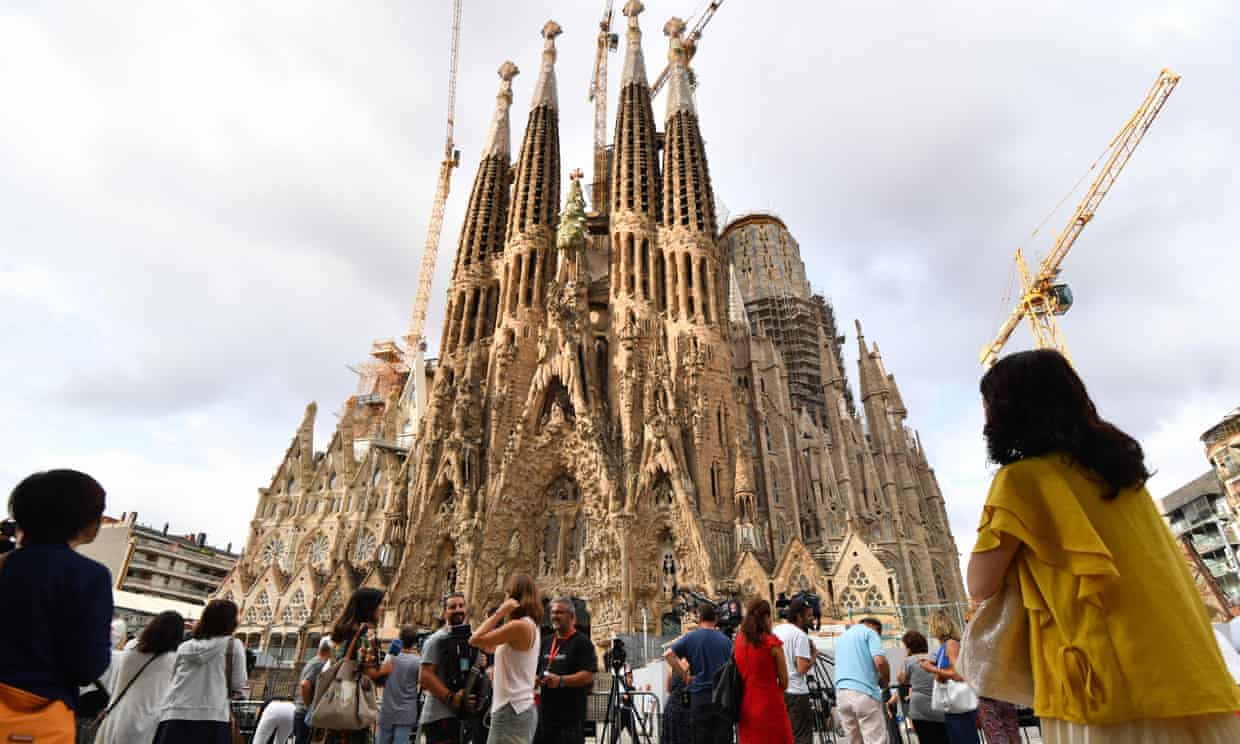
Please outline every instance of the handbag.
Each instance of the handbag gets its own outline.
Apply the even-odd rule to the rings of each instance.
[[[150,665],[154,661],[163,653],[152,656],[129,681],[113,701],[102,711],[97,714],[91,722],[84,727],[85,742],[89,744],[95,741],[98,731],[107,717],[123,698],[130,688]]]
[[[320,673],[316,681],[312,722],[314,728],[335,731],[354,731],[367,729],[378,719],[378,706],[373,681],[364,674],[360,666],[353,657],[356,644],[362,632],[359,630],[349,645],[343,658]]]
[[[977,709],[979,701],[977,694],[968,683],[954,680],[943,682],[936,679],[933,686],[931,706],[934,711],[950,714],[968,713]]]
[[[713,678],[712,702],[720,714],[732,723],[739,723],[744,683],[734,658],[730,658],[715,674]]]
[[[236,642],[234,638],[229,637],[224,649],[225,659],[225,687],[226,701],[228,708],[228,720],[230,732],[230,737],[232,744],[246,744],[246,740],[242,735],[232,709],[232,692],[231,687],[233,664],[232,646]]]
[[[1034,707],[1034,684],[1030,654],[1030,632],[1028,614],[1024,606],[1014,571],[1009,571],[1008,578],[998,592],[982,601],[964,632],[957,667],[962,675],[980,696],[1014,703],[1026,707]]]

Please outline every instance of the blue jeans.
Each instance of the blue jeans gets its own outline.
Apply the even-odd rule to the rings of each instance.
[[[416,734],[415,735],[416,726],[410,725],[393,725],[389,726],[379,725],[377,728],[377,735],[376,744],[413,744]]]

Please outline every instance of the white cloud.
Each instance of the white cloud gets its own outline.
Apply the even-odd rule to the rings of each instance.
[[[320,437],[354,383],[345,365],[364,356],[371,339],[401,334],[407,319],[443,140],[449,5],[400,2],[49,2],[0,8],[0,88],[7,93],[0,128],[0,408],[7,483],[44,464],[98,467],[118,509],[240,542],[259,486],[266,484],[309,399],[320,402]],[[989,475],[980,436],[976,353],[994,331],[1012,250],[1071,185],[1136,105],[1158,69],[1170,65],[1185,78],[1064,266],[1079,303],[1062,321],[1073,354],[1104,414],[1142,440],[1159,475],[1151,485],[1157,497],[1206,466],[1196,436],[1233,406],[1240,364],[1227,334],[1240,258],[1236,250],[1240,108],[1234,96],[1240,10],[1234,3],[1000,4],[957,1],[923,6],[886,2],[841,6],[816,3],[726,3],[705,33],[696,60],[699,103],[715,189],[734,213],[771,208],[783,217],[801,244],[812,284],[832,298],[844,333],[859,316],[897,378],[948,497],[956,538],[967,551]],[[509,57],[526,71],[515,82],[514,142],[519,142],[541,45],[537,29],[552,15],[565,26],[558,43],[563,169],[590,168],[591,112],[585,97],[595,45],[596,5],[563,2],[491,3],[465,4],[456,134],[463,163],[454,180],[427,331],[435,347],[456,233],[493,102],[498,64]],[[655,74],[664,60],[663,20],[689,5],[650,0],[643,21],[648,68]],[[1068,215],[1065,211],[1047,226],[1040,249]]]

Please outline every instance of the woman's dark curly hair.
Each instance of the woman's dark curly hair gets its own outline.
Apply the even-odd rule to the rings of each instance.
[[[979,387],[988,413],[984,430],[990,459],[1000,465],[1055,452],[1063,453],[1101,477],[1112,488],[1108,498],[1114,498],[1121,489],[1139,487],[1151,476],[1145,465],[1142,448],[1135,439],[1101,418],[1082,381],[1065,357],[1056,350],[1043,349],[1015,353],[1004,357],[983,376]]]

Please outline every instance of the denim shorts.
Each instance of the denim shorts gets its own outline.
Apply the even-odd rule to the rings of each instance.
[[[486,744],[530,744],[534,737],[537,721],[537,708],[532,704],[523,712],[519,713],[508,703],[492,712],[490,729]]]

